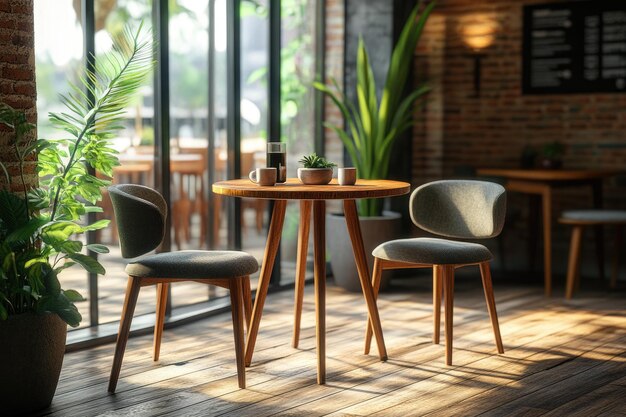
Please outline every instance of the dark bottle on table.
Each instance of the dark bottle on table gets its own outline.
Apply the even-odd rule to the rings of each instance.
[[[267,149],[266,162],[267,167],[272,167],[276,168],[277,172],[277,183],[282,183],[286,182],[287,177],[286,160],[286,144],[281,142],[267,142]]]

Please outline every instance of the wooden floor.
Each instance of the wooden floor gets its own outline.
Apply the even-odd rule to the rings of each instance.
[[[505,355],[497,355],[478,276],[457,279],[454,321],[454,367],[444,365],[444,346],[431,344],[432,325],[430,285],[427,279],[415,285],[383,294],[379,303],[389,358],[386,363],[380,363],[375,355],[362,355],[365,317],[365,306],[361,295],[348,293],[330,286],[327,298],[327,385],[316,385],[315,335],[312,288],[307,286],[301,348],[291,349],[292,291],[272,295],[268,298],[253,362],[247,373],[248,389],[238,390],[230,318],[227,314],[167,331],[164,336],[160,363],[151,361],[151,338],[147,336],[130,339],[116,395],[106,394],[107,382],[114,345],[67,354],[58,389],[48,414],[58,416],[241,416],[422,416],[469,416],[478,415],[501,416],[626,416],[626,293],[586,292],[567,303],[561,297],[543,298],[541,286],[524,287],[494,283],[505,351]]]

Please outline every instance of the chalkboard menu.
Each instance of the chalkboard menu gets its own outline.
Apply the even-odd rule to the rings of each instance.
[[[523,94],[605,92],[626,92],[626,0],[595,0],[524,6],[523,57]]]

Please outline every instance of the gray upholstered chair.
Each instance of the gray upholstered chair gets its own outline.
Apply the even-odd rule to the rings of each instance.
[[[453,309],[454,273],[456,268],[472,265],[478,265],[481,272],[488,310],[491,320],[498,352],[504,352],[500,334],[492,285],[489,263],[493,256],[489,250],[481,244],[437,238],[412,238],[389,241],[378,246],[373,252],[375,259],[373,270],[373,283],[375,294],[378,294],[382,271],[386,269],[413,268],[433,268],[434,343],[439,344],[440,334],[440,315],[442,291],[444,295],[445,313],[446,365],[452,365],[452,331]],[[447,180],[428,183],[417,188],[412,194],[410,200],[410,214],[415,225],[433,234],[454,239],[484,239],[497,236],[502,230],[506,208],[506,194],[503,186],[491,182],[467,180]],[[368,325],[366,337],[366,354],[371,344],[371,326]]]
[[[622,240],[622,229],[626,224],[626,211],[622,210],[612,210],[591,209],[587,210],[578,210],[564,211],[559,220],[561,223],[573,226],[571,239],[566,284],[566,298],[571,299],[575,290],[578,288],[580,277],[579,271],[581,246],[583,229],[588,226],[599,227],[606,225],[615,226],[615,237],[613,265],[613,269],[610,284],[610,288],[615,288],[617,284],[617,279],[619,272],[620,252]],[[604,259],[599,259],[600,263]]]
[[[232,251],[198,251],[192,250],[145,255],[161,244],[165,232],[167,212],[166,202],[159,193],[150,188],[139,185],[126,184],[112,186],[108,188],[117,222],[122,256],[127,259],[141,257],[127,264],[126,272],[129,276],[125,298],[108,389],[111,394],[115,391],[140,287],[157,284],[156,317],[154,340],[153,359],[158,361],[169,285],[174,282],[192,281],[216,285],[230,290],[230,294],[239,388],[245,388],[243,318],[244,314],[248,325],[251,312],[251,305],[249,275],[258,270],[258,262],[254,257],[244,252]]]

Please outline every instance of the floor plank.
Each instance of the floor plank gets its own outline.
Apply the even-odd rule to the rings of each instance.
[[[428,287],[408,287],[381,294],[379,305],[389,360],[382,364],[375,355],[362,355],[366,313],[363,297],[329,286],[327,301],[327,385],[316,385],[315,327],[312,288],[306,288],[300,348],[290,348],[293,295],[290,291],[269,295],[252,365],[247,371],[247,390],[238,390],[230,314],[224,314],[167,331],[164,335],[160,362],[151,361],[151,336],[130,338],[116,395],[105,392],[113,351],[112,345],[67,354],[57,393],[50,408],[39,415],[62,416],[310,416],[338,416],[497,415],[533,416],[540,415],[626,415],[623,399],[626,386],[626,305],[623,293],[588,293],[567,302],[559,298],[544,298],[541,288],[496,284],[496,299],[505,351],[503,355],[497,354],[481,288],[473,281],[460,279],[455,291],[453,366],[445,366],[445,346],[432,344],[432,305]]]

